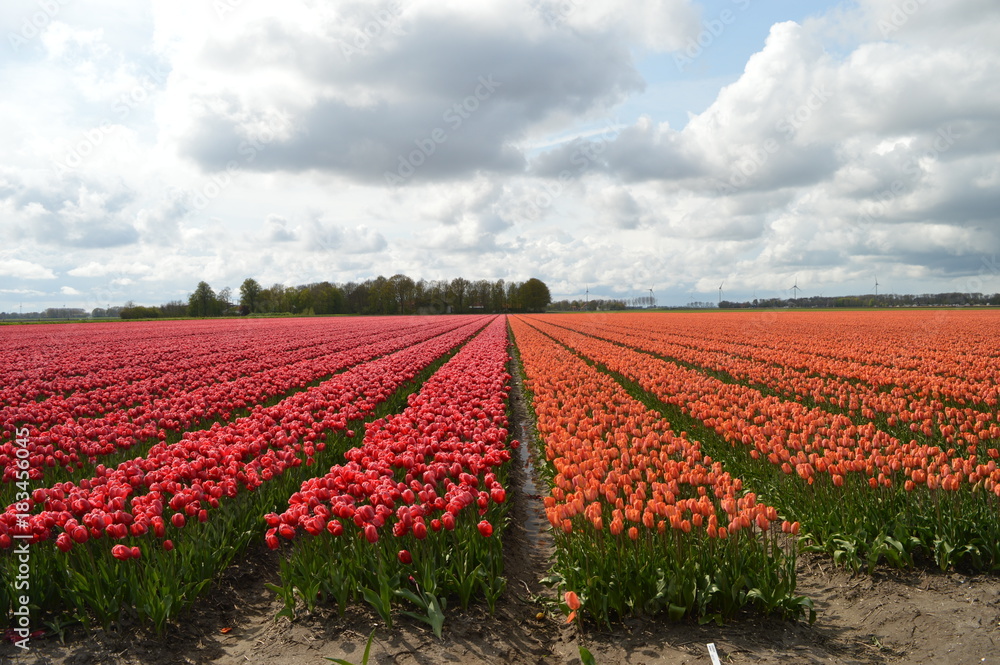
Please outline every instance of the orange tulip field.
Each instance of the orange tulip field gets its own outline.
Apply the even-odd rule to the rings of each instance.
[[[827,552],[835,563],[857,570],[878,565],[990,571],[1000,569],[1000,494],[998,398],[1000,394],[1000,348],[993,335],[1000,321],[995,312],[962,313],[929,334],[921,312],[847,313],[707,314],[703,315],[525,316],[511,320],[544,446],[552,490],[545,504],[557,541],[556,573],[581,599],[583,610],[600,622],[637,612],[664,611],[677,619],[689,613],[721,620],[746,604],[787,614],[812,613],[809,599],[795,594],[795,554],[798,549]]]

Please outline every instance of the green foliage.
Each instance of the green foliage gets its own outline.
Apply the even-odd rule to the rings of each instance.
[[[188,302],[188,315],[195,317],[219,316],[223,310],[223,305],[217,297],[213,289],[206,282],[200,281],[195,290],[190,296]]]
[[[532,278],[525,283],[481,280],[472,281],[459,277],[451,280],[415,281],[406,275],[396,274],[389,278],[381,276],[358,283],[335,284],[327,281],[294,286],[277,283],[265,288],[253,278],[246,278],[240,287],[238,304],[241,314],[285,314],[308,315],[361,314],[376,315],[449,314],[473,313],[482,314],[529,311],[543,312],[551,300],[548,288],[540,279]],[[228,286],[217,294],[202,280],[180,309],[173,302],[149,309],[160,313],[147,316],[220,316],[230,309]]]
[[[246,278],[240,287],[240,299],[239,303],[241,307],[247,313],[255,313],[259,311],[259,303],[262,289],[259,283],[253,278]]]
[[[537,278],[531,278],[524,283],[520,288],[520,299],[524,310],[528,312],[544,312],[546,308],[551,301],[551,296],[548,288],[546,284]]]
[[[395,591],[396,595],[409,601],[424,612],[418,613],[404,610],[403,614],[424,622],[431,626],[437,638],[441,640],[445,615],[446,601],[443,599],[439,600],[433,593],[422,591],[418,588],[415,592],[407,588],[402,588]]]
[[[347,603],[364,600],[372,607],[388,627],[392,628],[394,611],[402,604],[402,613],[427,623],[440,638],[450,597],[456,597],[464,609],[478,596],[486,599],[491,609],[506,586],[506,580],[502,577],[503,557],[501,536],[508,504],[491,503],[484,517],[473,511],[464,511],[459,514],[454,531],[430,532],[425,539],[418,540],[411,534],[402,537],[386,536],[371,544],[364,539],[359,529],[350,521],[344,522],[344,534],[336,537],[324,531],[315,536],[304,534],[295,539],[281,567],[282,585],[270,587],[285,604],[280,616],[294,616],[297,601],[301,601],[308,612],[324,599],[336,602],[342,613]],[[477,524],[483,518],[498,526],[494,536],[486,539],[479,534]],[[412,554],[412,564],[404,565],[397,561],[399,549],[407,549]]]
[[[158,308],[141,306],[133,306],[131,307],[125,307],[121,309],[119,314],[121,319],[127,320],[132,319],[141,319],[158,318],[162,315]]]
[[[623,534],[616,536],[605,530],[597,532],[581,524],[570,533],[554,532],[556,547],[555,576],[548,578],[548,582],[576,591],[582,600],[582,609],[597,623],[610,626],[613,619],[636,615],[666,615],[672,622],[694,617],[702,622],[714,621],[720,624],[747,606],[753,606],[765,613],[776,613],[793,618],[805,614],[813,618],[811,601],[795,594],[795,548],[783,543],[780,531],[761,534],[750,529],[741,530],[725,539],[708,539],[703,533],[671,531],[662,534],[645,531],[635,542]]]

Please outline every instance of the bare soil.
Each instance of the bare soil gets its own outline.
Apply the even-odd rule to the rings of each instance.
[[[1000,665],[1000,578],[995,576],[885,570],[857,575],[833,567],[825,557],[804,554],[799,561],[799,591],[813,598],[819,615],[815,625],[748,614],[722,627],[646,619],[627,620],[610,631],[587,625],[583,632],[565,622],[551,602],[552,594],[539,580],[546,575],[551,547],[541,527],[545,523],[532,474],[533,466],[524,454],[512,467],[511,521],[504,537],[508,587],[492,616],[480,605],[463,612],[450,609],[442,640],[438,641],[428,627],[401,615],[390,631],[366,607],[355,606],[342,618],[329,608],[293,621],[273,619],[282,606],[264,584],[278,582],[278,555],[260,546],[229,568],[204,598],[159,637],[140,626],[125,624],[110,632],[68,629],[62,643],[55,633],[33,640],[27,653],[6,644],[0,645],[0,663],[82,665],[266,664],[280,665],[329,663],[326,658],[343,658],[360,665],[368,634],[376,629],[370,663],[410,665],[551,664],[580,664],[579,645],[587,646],[599,665],[674,665],[711,663],[707,644],[714,643],[724,664],[818,663]],[[533,438],[518,385],[513,392],[514,436],[526,442]]]
[[[258,551],[230,569],[212,592],[160,639],[137,626],[86,635],[81,629],[67,634],[64,645],[53,635],[32,641],[31,650],[24,654],[7,643],[0,653],[2,663],[75,665],[271,664],[327,663],[324,657],[343,658],[360,665],[367,636],[377,626],[370,664],[502,664],[580,663],[577,646],[586,645],[600,665],[652,664],[673,665],[711,663],[706,644],[715,643],[723,663],[1000,664],[1000,582],[995,577],[885,571],[856,576],[833,568],[817,557],[804,557],[800,567],[800,590],[815,599],[820,616],[814,625],[749,615],[722,627],[650,620],[630,620],[610,631],[588,626],[583,634],[556,615],[534,618],[546,608],[532,598],[538,594],[536,569],[525,563],[524,547],[513,546],[511,554],[509,590],[491,617],[483,607],[450,613],[441,642],[425,625],[400,616],[393,631],[380,626],[377,616],[357,606],[340,619],[335,612],[322,612],[291,622],[273,619],[280,607],[263,583],[276,580],[277,562],[269,551]]]

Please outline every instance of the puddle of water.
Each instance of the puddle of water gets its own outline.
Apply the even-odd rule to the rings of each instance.
[[[522,444],[517,449],[517,459],[523,470],[522,481],[520,489],[525,498],[527,518],[524,524],[525,534],[533,546],[541,548],[549,547],[551,543],[547,533],[543,534],[549,527],[548,520],[545,514],[540,492],[537,487],[534,480],[533,466],[527,443],[522,439]],[[521,426],[522,435],[526,433]]]
[[[522,531],[528,550],[529,565],[537,570],[536,580],[545,574],[554,553],[554,544],[542,497],[548,494],[548,486],[535,476],[536,451],[535,447],[536,441],[533,423],[527,409],[527,401],[519,376],[516,360],[512,359],[510,369],[512,377],[510,398],[512,410],[512,435],[522,443],[513,452],[512,464],[518,465],[518,473],[514,476],[519,507],[516,511],[517,528]]]
[[[533,548],[547,552],[552,549],[552,539],[549,533],[549,521],[545,514],[545,506],[542,502],[542,497],[549,492],[541,492],[535,483],[534,462],[529,443],[531,435],[527,430],[526,423],[518,423],[521,445],[517,447],[515,464],[521,465],[521,485],[520,489],[525,509],[524,534]]]

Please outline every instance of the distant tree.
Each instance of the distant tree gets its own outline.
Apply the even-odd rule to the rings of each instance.
[[[189,298],[188,305],[188,312],[189,316],[197,317],[216,316],[220,313],[221,307],[215,293],[207,282],[201,281]]]
[[[307,284],[303,286],[293,287],[288,290],[288,300],[291,306],[290,311],[294,313],[303,314],[315,314],[313,299],[313,293],[311,289]]]
[[[455,313],[462,313],[466,311],[466,295],[470,285],[469,281],[461,277],[452,280],[449,285],[449,290],[454,299]]]
[[[546,307],[551,301],[551,297],[550,292],[546,284],[537,278],[531,278],[521,285],[520,289],[520,297],[523,308],[529,312],[544,312]]]
[[[64,308],[47,308],[42,315],[43,318],[58,319],[75,319],[84,318],[87,316],[87,312],[81,308]]]
[[[430,299],[446,303],[453,306],[454,303],[449,291],[449,282],[446,280],[434,280],[429,285],[427,294]]]
[[[221,313],[226,313],[232,306],[232,289],[227,286],[218,292],[217,299],[220,304]]]
[[[517,311],[522,311],[521,288],[521,284],[516,282],[510,282],[506,284],[506,291],[505,300],[508,311],[519,312]]]
[[[345,302],[343,290],[329,282],[323,282],[318,284],[314,284],[309,287],[312,295],[312,305],[315,313],[320,315],[327,314],[336,314],[345,312]]]
[[[161,314],[159,308],[132,305],[134,306],[122,308],[119,314],[121,319],[138,319],[159,318]]]
[[[188,305],[180,300],[174,300],[159,306],[161,316],[166,317],[182,317],[188,315]]]
[[[261,293],[262,289],[259,283],[254,278],[247,278],[242,284],[240,288],[240,299],[241,311],[244,307],[248,313],[253,313],[259,311]]]
[[[464,278],[416,281],[398,272],[389,278],[381,276],[361,282],[333,283],[328,281],[290,286],[276,283],[265,289],[253,278],[246,278],[239,288],[240,314],[264,312],[316,315],[341,314],[370,314],[456,313],[542,312],[548,309],[559,311],[604,311],[647,306],[645,298],[617,300],[597,298],[552,303],[550,291],[545,283],[536,278],[521,282],[477,280],[471,281]],[[920,296],[880,295],[875,303],[870,296],[853,296],[845,298],[802,297],[794,303],[799,307],[873,306],[893,307],[922,304],[986,305],[990,303],[1000,304],[1000,294],[952,293]],[[185,302],[177,300],[152,308],[157,312],[146,317],[217,316],[232,309],[233,291],[227,286],[217,293],[203,280]],[[727,302],[723,305],[739,308],[755,306],[766,307],[787,307],[791,302],[777,298],[753,303]],[[104,311],[104,316],[118,316],[122,308],[114,307]],[[716,302],[706,303],[689,303],[691,307],[716,308]],[[69,312],[52,310],[46,315],[65,317]],[[138,307],[131,301],[124,305],[125,309]],[[24,317],[38,318],[37,312]],[[127,313],[134,316],[143,310]],[[102,313],[99,307],[93,315]]]
[[[395,300],[396,312],[400,314],[411,314],[415,312],[415,298],[416,286],[412,278],[401,274],[395,274],[388,280]]]
[[[292,289],[287,289],[282,283],[274,283],[269,287],[261,291],[259,307],[261,311],[270,313],[291,312],[291,304],[288,298],[288,293]]]
[[[491,311],[497,313],[505,312],[507,309],[505,284],[503,279],[499,279],[494,283],[492,284],[490,300],[491,302]]]
[[[492,311],[491,300],[491,296],[493,284],[487,280],[477,280],[470,283],[468,294],[468,303],[469,309],[473,309],[477,312],[483,312]]]
[[[349,282],[344,285],[343,290],[348,312],[356,314],[367,312],[370,293],[370,289],[368,283]]]
[[[416,312],[416,307],[427,303],[429,296],[429,285],[427,281],[422,279],[414,283],[414,298],[415,310]]]
[[[390,280],[381,275],[375,279],[366,281],[369,291],[369,302],[367,310],[363,310],[364,313],[383,315],[392,314],[396,312],[396,299],[394,290]]]

